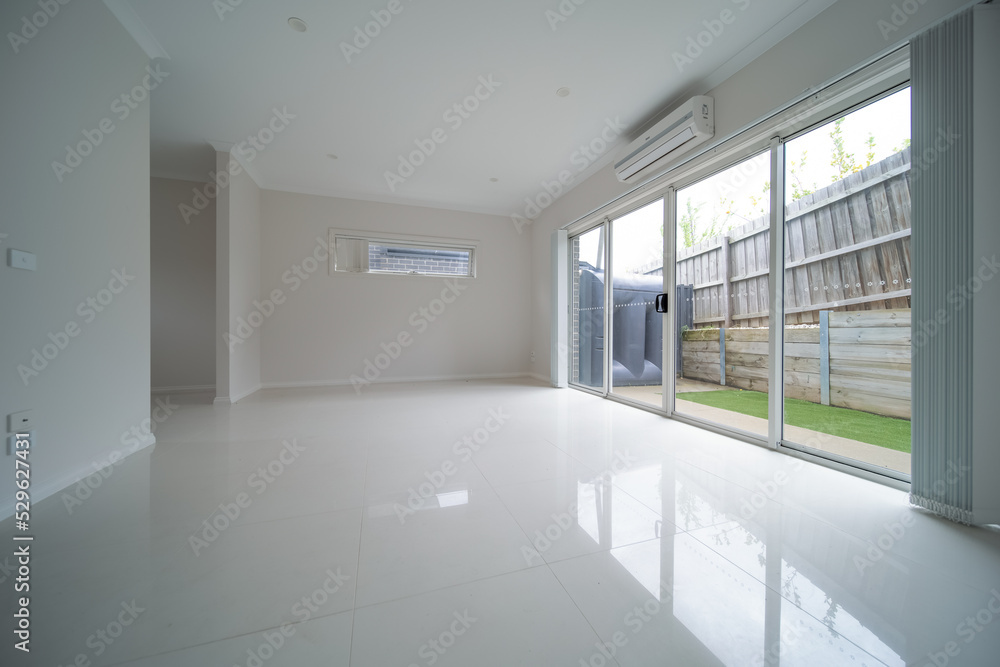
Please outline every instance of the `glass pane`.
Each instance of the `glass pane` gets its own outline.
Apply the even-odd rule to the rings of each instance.
[[[676,338],[680,343],[676,353],[676,412],[766,437],[768,433],[768,347],[770,197],[770,151],[754,157],[677,192],[677,251]]]
[[[470,276],[471,250],[383,244],[372,241],[369,245],[369,270],[398,273],[403,273]]]
[[[569,248],[571,255],[572,287],[571,302],[571,382],[596,389],[604,389],[603,371],[604,363],[604,259],[605,249],[604,227],[602,226],[569,240]]]
[[[663,315],[655,311],[655,298],[663,289],[663,200],[660,199],[612,222],[612,333],[611,390],[615,394],[657,407],[663,405]]]
[[[911,269],[910,258],[910,90],[905,89],[804,135],[786,144],[785,359],[786,390],[784,439],[806,448],[834,454],[903,473],[910,472],[910,369],[911,347],[910,312]]]

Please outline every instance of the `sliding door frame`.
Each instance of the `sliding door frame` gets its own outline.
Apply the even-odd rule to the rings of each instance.
[[[667,189],[670,206],[671,243],[670,254],[665,254],[664,274],[670,273],[671,279],[667,294],[676,295],[677,192],[714,176],[755,157],[773,151],[773,139],[748,142],[737,149],[725,153],[725,157],[696,170],[691,170],[671,182]],[[674,347],[670,347],[671,376],[667,382],[669,386],[669,405],[668,416],[679,421],[750,443],[775,449],[777,445],[769,442],[769,438],[747,431],[676,411],[676,375],[673,362]],[[673,340],[675,332],[672,327],[671,334],[672,345],[679,345],[681,341]],[[769,294],[770,308],[774,306],[773,293]],[[771,167],[772,173],[774,168],[774,157],[772,152],[771,159]],[[772,207],[774,196],[774,187],[771,191]],[[772,214],[771,223],[773,231],[774,218]],[[670,263],[670,270],[665,266]]]
[[[769,445],[786,453],[829,461],[834,468],[845,469],[865,477],[872,475],[878,480],[905,490],[909,488],[911,475],[887,468],[874,465],[859,459],[853,459],[833,452],[813,450],[806,444],[784,439],[784,386],[782,382],[782,397],[777,408],[772,407],[769,416]],[[873,93],[868,97],[849,106],[838,112],[812,121],[808,126],[799,128],[776,139],[781,161],[784,162],[784,145],[836,119],[850,114],[910,87],[911,82],[908,76],[904,81]],[[784,233],[778,241],[772,233],[771,250],[773,255],[777,241],[782,244],[781,252],[778,256],[781,265],[779,290],[781,323],[785,320],[784,287],[785,274],[784,265]],[[779,360],[781,367],[781,378],[784,374],[784,340],[778,348],[783,352],[777,357],[772,357],[772,367],[779,365],[773,359]],[[772,183],[780,181],[784,188],[785,171],[783,165],[777,175],[772,174]],[[782,201],[780,219],[783,230],[785,209]],[[780,417],[780,422],[775,424],[771,414]],[[772,300],[774,296],[774,273],[772,273]],[[784,326],[780,326],[779,336],[784,337]],[[772,327],[771,340],[773,344],[776,334]],[[777,316],[774,312],[772,303],[772,324]],[[776,381],[773,373],[769,381]],[[772,272],[775,270],[772,257]]]
[[[663,292],[668,295],[668,307],[663,319],[663,358],[661,366],[663,370],[663,413],[667,416],[673,418],[675,414],[676,354],[676,346],[681,342],[676,340],[676,283],[676,261],[675,257],[676,239],[676,188],[672,184],[667,187],[663,197],[664,209],[663,255],[664,259],[663,276]],[[674,258],[668,270],[667,258]]]
[[[608,255],[608,268],[606,283],[606,303],[611,305],[608,318],[609,336],[606,340],[607,344],[608,372],[607,397],[621,403],[661,415],[669,416],[664,403],[669,382],[666,373],[666,368],[661,365],[661,388],[664,398],[661,402],[660,407],[632,399],[615,393],[611,376],[611,359],[613,352],[613,282],[614,278],[612,262],[613,252],[613,241],[607,245]],[[644,196],[629,202],[628,205],[615,212],[614,217],[607,217],[609,239],[613,237],[615,223],[621,219],[642,208],[654,203],[661,198],[665,199],[663,188],[658,188]],[[667,314],[663,314],[663,339],[661,343],[663,350],[667,350],[667,331],[668,321]],[[667,220],[664,216],[664,242],[666,245],[667,231]],[[671,294],[666,288],[666,266],[664,266],[664,293]]]
[[[771,196],[770,226],[769,287],[769,336],[768,447],[778,449],[782,443],[784,424],[784,402],[785,396],[784,361],[785,307],[784,299],[785,265],[785,160],[784,141],[776,135],[770,140]]]
[[[605,234],[605,374],[602,392],[570,382],[570,386],[692,425],[894,487],[907,490],[910,477],[824,451],[821,455],[784,440],[784,341],[785,307],[784,299],[785,143],[823,124],[869,104],[910,85],[908,45],[874,59],[804,95],[768,116],[721,139],[664,174],[654,177],[612,201],[564,227],[572,238],[604,224]],[[676,295],[676,192],[751,157],[769,151],[771,158],[771,188],[769,280],[769,396],[768,433],[765,437],[676,412],[675,341],[675,303],[664,316],[663,345],[664,400],[660,410],[611,393],[612,324],[611,271],[612,221],[662,197],[664,201],[664,272],[663,289],[673,303]]]
[[[609,319],[610,321],[607,294],[607,279],[605,279],[604,291],[604,315],[602,319],[602,331],[605,352],[602,356],[602,388],[597,388],[582,384],[573,380],[572,364],[574,363],[573,342],[574,317],[579,315],[573,312],[574,304],[572,296],[567,300],[568,322],[567,332],[568,338],[566,342],[568,348],[567,361],[571,366],[568,373],[568,385],[573,388],[602,397],[608,397],[609,379],[608,375],[609,359],[608,349]],[[602,258],[606,277],[607,275],[610,228],[607,217],[592,221],[589,225],[568,231],[567,238],[567,251],[568,255],[567,268],[568,273],[567,288],[572,290],[575,283],[573,256],[574,241],[586,234],[597,229],[601,229],[604,236]]]
[[[605,277],[604,284],[604,300],[605,308],[604,327],[603,386],[599,389],[573,382],[571,372],[569,383],[572,387],[637,408],[665,416],[669,416],[667,399],[668,387],[672,388],[672,379],[668,380],[667,369],[664,365],[661,387],[664,398],[659,407],[615,394],[612,379],[612,359],[614,339],[613,324],[613,288],[614,272],[613,261],[614,223],[632,213],[653,203],[662,198],[667,206],[663,187],[647,192],[644,196],[630,200],[610,213],[585,219],[578,224],[566,228],[568,232],[567,250],[570,254],[568,269],[572,275],[572,243],[574,239],[598,228],[604,228],[604,248],[603,257]],[[672,329],[668,340],[668,326],[672,320],[669,313],[663,315],[663,355],[667,357],[668,341],[672,343]],[[673,241],[668,236],[669,224],[665,209],[664,214],[664,251]],[[572,337],[573,308],[572,299],[569,299],[569,336]],[[669,276],[664,266],[664,293],[672,294],[667,285]],[[574,276],[570,275],[566,285],[572,288]],[[670,370],[672,374],[673,365],[671,356]],[[572,364],[572,353],[568,357]]]

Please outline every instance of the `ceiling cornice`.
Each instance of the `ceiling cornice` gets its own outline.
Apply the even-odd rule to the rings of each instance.
[[[239,151],[234,152],[232,148],[237,145],[233,142],[209,140],[207,143],[213,147],[218,152],[226,153],[236,160],[259,188],[268,189],[268,187],[259,171],[250,162],[245,159]]]

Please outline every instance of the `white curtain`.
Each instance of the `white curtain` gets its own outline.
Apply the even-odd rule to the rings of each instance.
[[[912,86],[912,261],[916,278],[912,298],[913,334],[913,393],[911,502],[955,521],[974,523],[971,467],[973,463],[973,307],[962,291],[974,275],[973,174],[973,13],[970,9],[932,28],[911,40]]]
[[[348,237],[335,237],[335,267],[336,271],[357,272],[369,272],[369,245],[368,240]]]

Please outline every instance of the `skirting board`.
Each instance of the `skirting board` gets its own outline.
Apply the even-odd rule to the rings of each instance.
[[[379,378],[369,382],[373,384],[387,384],[478,380],[494,380],[533,377],[530,373],[521,373],[508,373],[473,375],[437,376],[425,376],[390,378]],[[348,380],[335,380],[331,381],[272,382],[262,383],[262,389],[307,388],[338,387],[352,386],[352,382]]]
[[[42,484],[33,483],[31,487],[31,503],[36,506],[39,502],[64,490],[95,473],[95,465],[92,463],[87,466],[66,474],[59,478]],[[150,434],[144,443],[139,447],[131,451],[121,452],[125,455],[113,465],[118,465],[128,457],[155,445],[156,441],[155,436]],[[13,499],[11,503],[0,506],[0,521],[14,515],[14,504]]]
[[[536,373],[529,373],[528,376],[541,382],[549,386],[557,386],[553,384],[552,380],[549,376]]]
[[[232,405],[245,398],[255,393],[264,387],[259,384],[236,396],[222,397],[218,396],[214,398],[213,405]]]
[[[181,386],[151,387],[151,394],[172,394],[191,393],[214,392],[216,388],[215,385],[194,385],[190,386]]]

